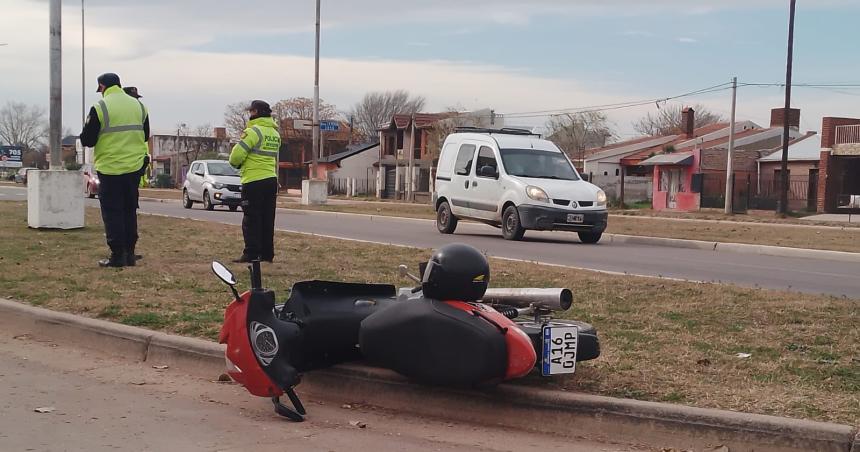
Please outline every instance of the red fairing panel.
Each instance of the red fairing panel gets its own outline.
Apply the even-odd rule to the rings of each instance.
[[[507,347],[508,363],[504,379],[508,380],[522,377],[526,375],[534,368],[537,358],[533,345],[530,339],[513,321],[489,306],[481,303],[468,303],[456,301],[445,302],[454,307],[477,315],[506,330],[505,339]]]
[[[263,371],[258,362],[252,349],[247,329],[247,310],[250,292],[244,292],[238,300],[234,300],[227,308],[225,312],[225,319],[219,337],[219,342],[227,345],[225,354],[228,361],[228,373],[233,380],[241,384],[253,395],[264,397],[282,396],[283,391],[276,386]]]

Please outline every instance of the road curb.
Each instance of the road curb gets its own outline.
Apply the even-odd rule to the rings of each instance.
[[[474,422],[533,431],[641,444],[644,437],[654,446],[696,450],[718,444],[727,445],[731,450],[786,451],[860,452],[860,432],[851,426],[666,404],[556,391],[516,384],[504,384],[488,390],[461,390],[415,385],[393,372],[361,365],[344,365],[308,373],[298,391],[315,397],[347,403],[360,403],[454,421]],[[176,336],[53,311],[0,299],[0,312],[6,319],[13,318],[11,334],[27,333],[153,364],[171,366],[192,374],[212,379],[224,371],[223,345],[203,340]],[[611,432],[611,437],[594,437],[598,431]]]
[[[775,246],[737,243],[702,241],[693,240],[616,234],[604,234],[604,240],[609,238],[611,243],[626,243],[643,245],[706,250],[744,254],[768,255],[781,257],[810,258],[856,263],[860,262],[860,253]]]

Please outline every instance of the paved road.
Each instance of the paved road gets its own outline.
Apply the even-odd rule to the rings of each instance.
[[[456,234],[449,236],[438,234],[432,221],[322,213],[281,209],[277,217],[277,228],[282,230],[385,243],[431,248],[455,241],[466,242],[495,256],[606,271],[651,276],[659,276],[700,281],[730,283],[743,286],[793,290],[810,293],[821,293],[860,299],[860,264],[817,259],[766,256],[617,243],[613,244],[583,245],[572,233],[528,231],[523,242],[512,242],[501,239],[498,229],[479,224],[461,223]],[[178,202],[144,202],[140,204],[143,212],[235,224],[240,224],[242,215],[224,210],[205,211],[196,206],[192,210],[183,209]],[[0,186],[0,200],[25,199],[24,190]]]
[[[75,349],[67,343],[44,342],[37,333],[29,334],[0,320],[0,388],[0,451],[253,451],[258,452],[291,450],[312,451],[515,451],[528,450],[581,452],[594,451],[641,451],[646,449],[515,431],[493,427],[449,423],[364,407],[341,408],[346,401],[305,400],[311,415],[305,423],[289,423],[273,414],[266,399],[252,397],[237,385],[216,383],[182,374],[179,369],[156,370],[150,365],[113,358]],[[351,425],[356,421],[364,423],[366,428]],[[36,408],[46,408],[47,413],[36,413]]]

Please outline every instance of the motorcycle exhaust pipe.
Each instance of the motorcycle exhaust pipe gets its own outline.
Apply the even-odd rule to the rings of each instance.
[[[499,304],[512,306],[520,308],[526,308],[532,305],[554,311],[566,311],[571,307],[573,298],[572,291],[566,288],[496,288],[487,290],[481,301],[488,304]]]

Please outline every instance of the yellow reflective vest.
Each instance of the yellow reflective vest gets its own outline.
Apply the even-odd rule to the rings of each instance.
[[[240,170],[241,183],[244,184],[265,179],[277,177],[278,157],[281,143],[281,139],[275,121],[270,117],[260,117],[249,121],[248,126],[242,134],[240,140],[232,149],[229,159],[229,163]]]
[[[94,149],[94,162],[96,171],[108,175],[118,175],[131,173],[139,171],[143,164],[144,156],[149,152],[144,133],[144,123],[148,114],[145,106],[138,100],[128,95],[118,86],[111,86],[104,91],[103,98],[94,105],[100,124],[99,136]]]

